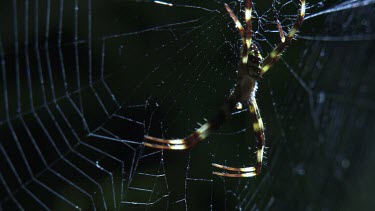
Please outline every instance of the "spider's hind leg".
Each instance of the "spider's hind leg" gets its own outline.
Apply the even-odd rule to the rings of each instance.
[[[242,41],[244,41],[244,28],[236,16],[230,8],[225,2],[224,4],[226,9],[235,24],[236,27],[239,31]]]
[[[283,41],[283,33],[281,27],[278,26],[282,42],[271,51],[268,56],[264,59],[263,64],[261,71],[261,76],[267,72],[279,59],[281,55],[285,50],[291,43],[295,35],[302,24],[305,14],[305,0],[300,0],[301,2],[300,12],[299,13],[297,19],[294,24],[293,26],[289,31],[286,38],[285,39],[284,37],[285,41]]]
[[[245,29],[242,25],[236,16],[227,4],[224,4],[228,13],[229,13],[236,26],[236,27],[239,31],[241,38],[242,43],[241,54],[241,58],[242,64],[247,64],[248,58],[248,52],[250,48],[252,41],[252,25],[251,21],[252,11],[252,0],[246,0],[245,5],[245,24],[246,22]]]

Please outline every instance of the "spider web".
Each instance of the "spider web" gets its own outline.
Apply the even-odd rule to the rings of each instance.
[[[375,86],[371,84],[375,77],[374,67],[375,11],[374,0],[320,1],[307,1],[307,16],[297,39],[280,60],[259,83],[257,98],[266,127],[266,156],[262,174],[255,178],[223,178],[212,175],[212,162],[239,167],[253,165],[255,160],[255,143],[247,109],[232,115],[232,119],[197,147],[184,151],[163,151],[143,147],[143,136],[147,134],[158,137],[175,138],[188,135],[214,114],[230,92],[234,84],[240,46],[239,35],[223,5],[224,1],[211,0],[199,1],[180,0],[166,3],[154,1],[43,1],[13,0],[0,3],[0,66],[1,72],[0,95],[0,210],[29,209],[41,209],[176,210],[291,210],[351,210],[355,209],[368,210],[373,207],[375,164],[373,143],[375,126]],[[275,21],[280,20],[285,33],[291,27],[298,11],[299,1],[254,1],[253,27],[254,37],[264,56],[280,41]],[[227,1],[239,19],[243,22],[243,1]]]

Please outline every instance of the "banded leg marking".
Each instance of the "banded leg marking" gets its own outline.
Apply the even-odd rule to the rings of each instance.
[[[247,167],[239,168],[226,166],[214,163],[212,166],[225,170],[230,171],[241,172],[239,173],[228,173],[218,172],[214,171],[213,174],[216,175],[226,177],[251,177],[256,176],[255,169],[256,171],[255,167]]]
[[[183,139],[175,139],[171,140],[158,138],[146,135],[143,137],[147,140],[151,142],[152,143],[146,142],[144,142],[144,146],[146,146],[152,148],[171,150],[183,150],[191,147],[196,145],[198,143],[203,140],[208,136],[211,125],[210,123],[206,123],[203,125],[193,133],[185,138]]]
[[[264,151],[265,143],[264,125],[262,120],[258,106],[255,98],[254,97],[249,105],[249,109],[251,117],[253,120],[253,128],[254,132],[257,142],[257,151],[256,156],[257,162],[255,167],[256,169],[256,174],[259,175],[261,171],[262,164]]]
[[[227,11],[230,15],[230,16],[234,22],[236,26],[237,30],[238,29],[242,40],[244,40],[244,29],[242,25],[239,21],[236,16],[231,9],[225,2],[224,4]]]
[[[259,109],[256,102],[255,98],[250,102],[249,106],[249,110],[251,118],[253,121],[253,128],[254,132],[257,142],[257,153],[256,157],[257,161],[256,165],[253,167],[245,167],[239,168],[235,167],[231,167],[213,163],[212,166],[227,171],[239,172],[237,173],[233,173],[219,172],[215,171],[212,173],[219,176],[228,177],[252,177],[260,174],[261,170],[264,151],[265,142],[264,127],[263,122],[261,118]]]
[[[302,24],[305,14],[305,0],[301,0],[301,5],[300,12],[295,23],[288,33],[286,37],[284,42],[282,42],[272,50],[270,54],[265,58],[263,62],[263,66],[261,69],[261,76],[267,72],[278,60],[283,52],[285,51],[286,47],[290,45],[296,33]]]
[[[236,16],[227,4],[224,4],[227,11],[230,15],[236,26],[236,27],[239,31],[241,38],[242,44],[241,53],[240,51],[242,65],[243,64],[247,64],[248,60],[248,50],[250,46],[251,43],[248,45],[248,41],[247,37],[249,36],[248,27],[246,27],[246,38],[245,36],[245,32],[244,28]],[[251,11],[245,8],[245,19],[248,18],[251,20]],[[251,30],[250,32],[250,37],[251,35]],[[248,3],[249,0],[247,0]],[[251,39],[249,41],[251,42]]]
[[[143,142],[144,146],[160,149],[173,150],[182,150],[187,149],[194,146],[206,138],[210,134],[212,130],[215,130],[221,126],[230,116],[232,112],[236,110],[235,106],[238,101],[238,97],[236,97],[236,90],[224,104],[225,105],[221,106],[218,112],[214,117],[204,124],[194,132],[185,138],[181,139],[163,139],[150,136],[146,135],[143,137],[149,142]]]
[[[251,44],[252,40],[252,33],[251,28],[252,30],[252,24],[251,20],[252,16],[252,0],[247,0],[245,3],[245,21],[246,25],[245,32],[245,39],[247,49],[250,49]]]

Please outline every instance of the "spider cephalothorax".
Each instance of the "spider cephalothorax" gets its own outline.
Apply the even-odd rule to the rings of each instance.
[[[261,170],[265,143],[264,127],[257,103],[255,97],[257,86],[257,82],[278,60],[285,49],[292,41],[303,21],[305,13],[305,0],[301,0],[301,7],[296,21],[285,38],[279,21],[277,25],[280,33],[281,43],[272,50],[267,57],[263,59],[256,44],[252,42],[252,26],[251,22],[252,6],[252,0],[245,0],[245,28],[244,28],[228,5],[225,3],[225,7],[235,24],[240,34],[242,43],[240,54],[240,59],[237,70],[237,82],[233,91],[224,103],[219,109],[217,114],[193,133],[185,138],[170,140],[157,138],[145,135],[144,138],[155,143],[144,142],[144,145],[153,148],[173,150],[181,150],[189,148],[195,145],[206,138],[212,131],[218,129],[222,124],[228,120],[233,112],[239,109],[244,105],[248,106],[253,125],[254,134],[257,141],[257,147],[256,164],[252,167],[245,167],[241,168],[225,166],[218,164],[212,164],[213,166],[223,170],[236,172],[237,173],[215,172],[212,173],[216,175],[230,177],[252,177],[260,174]]]

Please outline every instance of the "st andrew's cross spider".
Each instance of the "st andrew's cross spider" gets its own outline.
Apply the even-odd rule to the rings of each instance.
[[[256,44],[252,42],[252,0],[245,0],[245,26],[244,28],[233,12],[227,4],[224,4],[227,11],[234,22],[240,34],[242,42],[242,46],[240,52],[240,60],[238,64],[237,82],[233,91],[220,108],[215,116],[190,135],[182,139],[175,139],[171,140],[158,138],[146,135],[143,137],[150,142],[144,142],[145,146],[153,148],[171,150],[183,150],[194,146],[203,140],[213,131],[218,129],[222,124],[228,120],[233,112],[242,108],[242,105],[247,105],[249,108],[250,116],[253,122],[253,128],[257,144],[256,162],[255,166],[239,168],[226,166],[214,163],[213,166],[234,173],[222,172],[213,172],[213,174],[226,177],[252,177],[260,174],[261,170],[265,143],[264,127],[257,103],[255,98],[257,82],[279,59],[285,50],[291,43],[296,33],[302,24],[305,14],[305,0],[300,0],[301,4],[298,16],[294,24],[285,37],[279,22],[277,23],[280,34],[281,42],[271,51],[267,57],[263,59]]]

